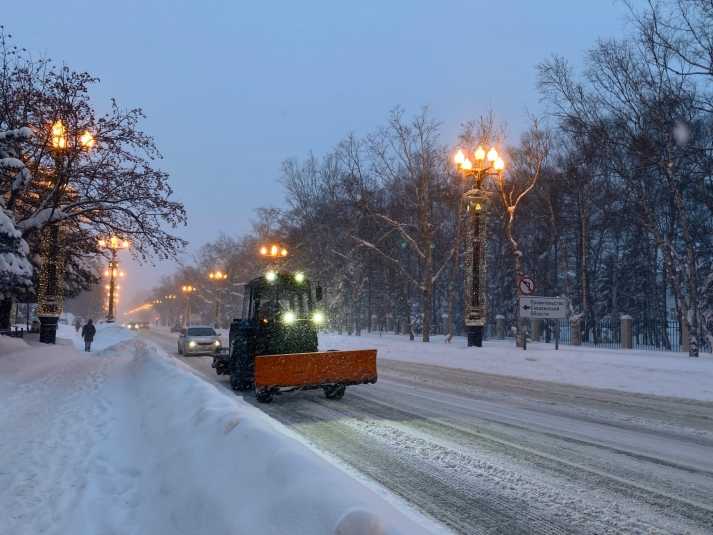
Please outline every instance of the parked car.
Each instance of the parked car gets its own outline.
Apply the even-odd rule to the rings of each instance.
[[[173,323],[170,328],[170,332],[180,332],[182,328],[182,325],[177,323]]]
[[[150,329],[151,327],[151,323],[147,321],[143,321],[145,322],[140,322],[139,327],[139,328],[144,329]]]
[[[216,349],[221,347],[221,343],[219,336],[213,328],[208,326],[190,326],[181,330],[178,341],[178,353],[186,355],[208,354],[212,355]]]
[[[130,322],[127,324],[127,328],[130,330],[138,330],[139,328],[139,323],[137,322]]]

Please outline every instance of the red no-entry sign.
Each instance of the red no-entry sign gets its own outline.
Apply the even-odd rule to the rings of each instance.
[[[523,295],[530,295],[534,292],[535,288],[535,284],[533,279],[528,276],[523,276],[520,280],[518,285],[520,293]]]

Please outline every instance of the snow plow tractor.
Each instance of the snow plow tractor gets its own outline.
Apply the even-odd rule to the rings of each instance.
[[[317,328],[324,318],[313,302],[309,281],[302,274],[278,273],[270,271],[266,275],[253,280],[246,285],[242,318],[233,320],[229,334],[229,350],[215,353],[213,365],[218,375],[229,375],[232,389],[243,391],[253,388],[258,402],[267,403],[276,395],[295,390],[322,388],[327,399],[341,399],[348,385],[375,383],[377,379],[376,349],[344,351],[318,351]],[[317,304],[321,299],[322,288],[318,286],[315,291]]]

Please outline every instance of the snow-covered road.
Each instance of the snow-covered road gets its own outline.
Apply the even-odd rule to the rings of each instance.
[[[380,359],[378,384],[351,388],[339,403],[327,401],[318,390],[286,395],[260,408],[328,456],[367,481],[374,481],[404,502],[457,533],[713,533],[713,403],[676,398],[668,398],[481,373],[457,369]],[[181,358],[214,383],[227,386],[227,378],[215,376],[208,357]],[[155,332],[141,334],[162,344],[175,355],[175,335]],[[257,405],[248,393],[245,400]]]

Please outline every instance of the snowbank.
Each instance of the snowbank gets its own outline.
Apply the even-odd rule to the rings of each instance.
[[[124,341],[136,339],[137,334],[115,323],[102,323],[95,326],[97,331],[91,346],[92,352],[101,351],[107,348]],[[73,325],[58,324],[57,336],[58,340],[70,340],[76,349],[84,351],[84,342],[81,336],[81,329],[78,333]]]
[[[161,535],[205,533],[244,533],[313,535],[415,535],[429,533],[386,502],[382,497],[329,463],[300,442],[281,433],[270,418],[238,396],[219,390],[186,369],[183,363],[160,352],[120,325],[99,325],[91,354],[75,349],[82,341],[71,326],[60,326],[59,335],[75,342],[71,345],[47,345],[0,336],[0,430],[0,487],[14,490],[0,495],[0,515],[3,534],[14,535],[29,533],[64,534],[125,533]]]
[[[450,344],[444,344],[444,336],[433,336],[430,343],[422,343],[420,337],[411,343],[406,336],[367,334],[360,336],[342,336],[334,334],[319,334],[320,349],[342,349],[377,348],[377,359],[387,359],[442,366],[458,369],[599,388],[615,389],[630,392],[713,401],[713,355],[705,354],[693,359],[684,353],[656,351],[603,349],[584,347],[562,346],[556,351],[553,344],[528,343],[527,350],[516,348],[512,341],[485,341],[482,348],[467,347],[466,338],[454,337]]]
[[[0,401],[16,391],[19,385],[31,382],[66,365],[78,357],[76,350],[72,347],[57,345],[43,345],[36,344],[31,346],[23,339],[17,339],[4,336],[0,336]]]
[[[151,516],[144,519],[145,532],[156,533],[240,532],[244,533],[374,535],[427,533],[425,529],[405,517],[373,492],[342,472],[300,443],[279,433],[266,415],[237,397],[227,396],[178,365],[175,359],[158,357],[154,349],[136,341],[138,350],[132,366],[132,380],[128,383],[129,397],[134,398],[145,441],[151,451],[148,457],[159,460],[148,477],[156,486]]]
[[[59,324],[57,334],[57,345],[48,345],[21,339],[0,336],[0,401],[15,392],[19,385],[34,381],[63,367],[80,357],[77,353],[76,349],[84,350],[84,342],[72,326]],[[97,326],[97,332],[92,347],[93,352],[99,351],[123,341],[136,339],[136,334],[122,327],[112,324],[102,324]],[[70,340],[72,344],[64,344],[63,340]]]

